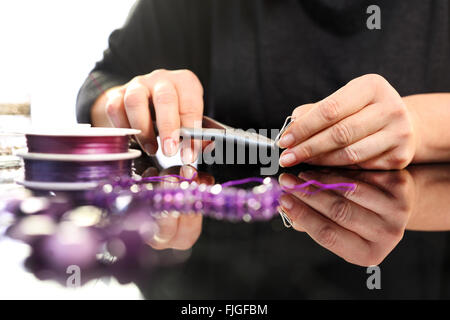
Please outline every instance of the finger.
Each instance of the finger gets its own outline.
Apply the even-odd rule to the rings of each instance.
[[[154,219],[156,220],[158,226],[158,230],[150,241],[148,241],[148,244],[157,250],[162,250],[171,247],[171,243],[178,231],[179,217],[179,212],[172,212],[164,211]],[[166,180],[161,182],[161,186],[168,188],[176,188],[176,183],[178,179],[174,177],[167,177]],[[171,167],[167,168],[160,172],[160,176],[164,176],[170,174],[179,173],[179,167]]]
[[[123,128],[131,128],[125,111],[124,104],[124,97],[125,89],[116,89],[118,90],[113,90],[107,93],[106,110],[107,116],[111,123],[114,127]]]
[[[134,78],[127,87],[124,97],[124,102],[126,114],[131,127],[142,131],[136,137],[143,150],[150,154],[155,154],[157,150],[157,143],[149,108],[149,102],[150,92],[147,86],[138,78]]]
[[[179,250],[186,250],[192,247],[199,237],[201,233],[202,227],[202,215],[193,213],[187,214],[181,214],[178,221],[178,228],[176,234],[169,244],[171,248]]]
[[[330,96],[315,104],[307,113],[300,117],[295,119],[293,123],[282,136],[280,140],[280,147],[287,148],[292,145],[300,143],[315,134],[362,109],[367,105],[375,102],[376,93],[378,78],[370,75],[366,75],[351,81]]]
[[[156,117],[156,121],[163,151],[166,156],[172,156],[177,152],[179,144],[179,137],[180,121],[178,100],[179,100],[178,94],[176,89],[172,82],[165,80],[158,80],[152,88],[151,95]]]
[[[412,156],[408,153],[407,146],[401,145],[390,149],[385,152],[374,157],[366,161],[359,163],[359,166],[364,169],[385,170],[394,170],[392,169],[400,170],[405,168],[411,162]]]
[[[412,186],[413,182],[410,174],[407,170],[393,171],[372,171],[360,170],[357,172],[352,173],[351,171],[347,170],[346,171],[342,171],[341,175],[350,178],[355,180],[353,181],[363,182],[376,188],[383,192],[387,197],[392,198],[403,199],[405,194],[404,189]],[[333,176],[333,174],[328,174],[328,176]]]
[[[283,211],[282,207],[278,205],[277,209],[278,213],[279,213],[283,223],[287,228],[293,227],[292,222],[292,221],[287,213]],[[305,230],[297,225],[294,229],[297,231],[301,232],[305,232]],[[288,219],[288,220],[286,219],[287,217]]]
[[[158,226],[158,230],[150,241],[148,241],[148,244],[157,250],[162,250],[170,247],[170,243],[175,236],[177,232],[178,228],[178,216],[167,212],[163,212],[156,220]]]
[[[284,166],[296,164],[332,151],[341,148],[343,148],[364,138],[382,129],[388,123],[387,114],[379,104],[372,104],[326,129],[313,136],[301,143],[293,146],[283,152],[281,156],[280,161]],[[295,157],[295,163],[290,163],[283,159],[283,155],[293,153]]]
[[[310,159],[308,163],[317,165],[332,166],[342,166],[358,164],[362,163],[370,159],[382,154],[395,147],[395,142],[390,138],[390,134],[383,130],[370,135],[365,138],[343,148]]]
[[[379,240],[380,233],[382,234],[386,224],[377,214],[335,193],[327,191],[318,192],[312,195],[308,193],[300,191],[293,191],[292,194],[315,210],[335,223],[359,235],[363,238],[374,242]],[[291,175],[282,174],[280,177],[280,185],[294,185],[303,183],[304,181]]]
[[[179,96],[179,109],[181,126],[188,128],[202,128],[202,121],[204,104],[203,103],[203,89],[197,77],[191,72],[186,70],[183,70],[172,73],[171,75],[174,79],[174,83]],[[202,145],[200,140],[193,140],[191,145],[187,144],[182,144],[182,159],[185,164],[193,163],[197,158]]]
[[[316,172],[302,172],[298,176],[304,180],[316,180],[326,184],[343,183],[353,183],[356,187],[352,190],[346,190],[334,189],[333,192],[340,195],[353,202],[373,212],[375,212],[381,216],[386,217],[390,215],[398,209],[396,201],[393,198],[392,194],[370,183],[365,182],[361,179],[357,180],[353,178],[342,175],[337,175],[328,173],[326,174],[319,174]]]
[[[202,184],[211,185],[215,183],[215,179],[211,174],[204,172],[198,172],[193,166],[189,165],[183,165],[180,169],[180,175],[188,179],[193,179],[191,178],[195,177],[194,180],[197,184]]]
[[[202,216],[193,212],[189,213],[184,212],[179,215],[177,231],[172,240],[167,245],[172,248],[179,250],[186,250],[193,246],[199,237],[201,233],[202,225]],[[184,165],[178,169],[178,173],[182,176],[188,179],[196,178],[195,179],[196,182],[201,183],[206,180],[210,180],[206,176],[198,174],[197,170],[193,167],[189,165]],[[175,167],[174,170],[177,170]]]
[[[318,244],[333,252],[347,261],[356,264],[365,265],[368,261],[370,250],[370,243],[351,231],[345,229],[329,220],[294,196],[285,193],[280,200],[282,207],[292,220],[294,228],[302,227]]]
[[[198,183],[201,184],[212,185],[215,183],[215,179],[211,174],[203,172],[200,172],[198,175]]]
[[[294,109],[294,110],[292,113],[292,117],[293,119],[300,118],[308,112],[314,107],[314,104],[306,104],[301,106],[300,106]]]
[[[149,168],[145,169],[141,175],[143,177],[149,177],[158,176],[159,172],[157,168],[155,167],[147,167]]]

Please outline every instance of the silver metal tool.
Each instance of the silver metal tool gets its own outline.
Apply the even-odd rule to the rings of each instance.
[[[203,116],[202,128],[188,128],[182,127],[180,130],[180,136],[184,138],[197,139],[210,141],[219,139],[225,142],[242,143],[249,146],[264,147],[272,148],[276,147],[275,140],[271,139],[259,134],[242,130],[243,129],[236,129],[221,123],[207,116]]]

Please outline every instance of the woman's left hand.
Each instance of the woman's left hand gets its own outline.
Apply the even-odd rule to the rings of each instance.
[[[284,167],[292,166],[302,162],[319,165],[336,166],[356,166],[367,169],[400,169],[406,167],[413,159],[416,148],[416,136],[411,113],[398,93],[382,76],[370,74],[355,79],[328,97],[318,103],[301,106],[295,109],[292,115],[293,122],[284,133],[279,142],[279,146],[286,149],[280,156],[280,165]]]

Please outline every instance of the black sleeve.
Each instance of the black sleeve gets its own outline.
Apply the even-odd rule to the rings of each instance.
[[[79,91],[76,105],[78,122],[90,122],[90,109],[99,95],[109,88],[126,83],[135,76],[149,73],[156,69],[164,68],[170,70],[186,68],[192,70],[204,84],[208,81],[209,71],[210,31],[210,0],[139,0],[133,7],[123,27],[113,32],[109,38],[109,47],[105,51],[102,60],[98,62],[90,73]]]

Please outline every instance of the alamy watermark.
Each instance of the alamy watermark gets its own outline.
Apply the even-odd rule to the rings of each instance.
[[[369,16],[366,21],[366,25],[369,30],[380,30],[381,28],[381,10],[379,6],[377,5],[371,5],[367,7],[366,12]]]
[[[67,277],[66,282],[66,287],[71,288],[79,288],[81,285],[81,269],[79,266],[75,265],[71,265],[66,268],[66,274],[70,275]]]
[[[371,275],[367,278],[366,283],[366,285],[369,290],[373,290],[375,289],[380,290],[381,288],[381,270],[379,266],[370,266],[366,269],[366,273]]]

